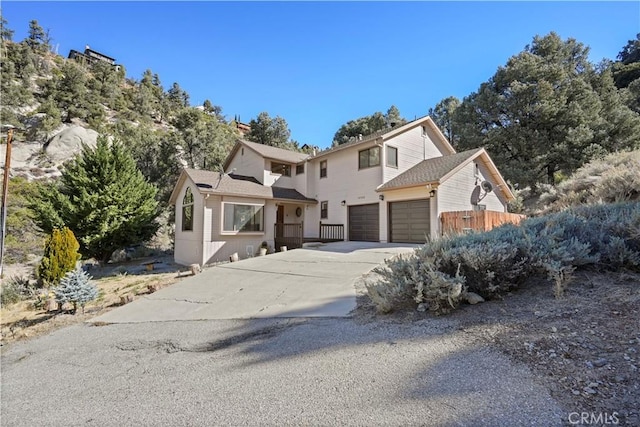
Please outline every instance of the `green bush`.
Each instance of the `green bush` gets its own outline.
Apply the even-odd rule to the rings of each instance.
[[[47,240],[45,244],[44,256],[38,268],[38,276],[41,283],[45,286],[56,285],[66,273],[76,268],[76,262],[80,259],[79,248],[79,244],[70,228],[65,227],[62,229],[55,229]]]
[[[413,302],[426,302],[435,313],[444,313],[457,306],[467,292],[473,292],[487,299],[499,298],[507,292],[519,287],[532,277],[539,277],[552,283],[557,297],[562,295],[575,270],[594,266],[601,270],[616,270],[621,269],[640,270],[640,202],[619,204],[586,206],[523,221],[520,226],[507,224],[487,232],[446,237],[428,242],[409,256],[398,256],[386,262],[385,266],[374,270],[383,277],[379,283],[366,285],[379,311],[387,312]]]

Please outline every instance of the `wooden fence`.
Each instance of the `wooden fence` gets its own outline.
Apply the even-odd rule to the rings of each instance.
[[[276,223],[274,226],[274,231],[276,251],[280,251],[281,247],[285,246],[289,249],[295,249],[303,247],[303,223]]]
[[[482,211],[465,211],[441,212],[441,229],[443,235],[455,233],[461,233],[473,231],[487,231],[502,224],[507,223],[519,224],[527,216],[523,215],[496,211],[480,210]]]
[[[319,233],[320,241],[325,242],[329,242],[344,241],[344,224],[324,224],[320,221],[319,229]]]

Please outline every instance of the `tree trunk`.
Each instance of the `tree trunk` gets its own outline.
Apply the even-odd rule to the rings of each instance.
[[[553,165],[549,165],[548,167],[547,165],[547,175],[548,183],[552,185],[555,185],[555,178],[554,173],[555,175],[555,169]]]

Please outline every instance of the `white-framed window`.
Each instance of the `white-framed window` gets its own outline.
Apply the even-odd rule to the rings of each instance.
[[[376,146],[363,150],[359,151],[359,169],[363,169],[381,165],[380,164],[380,147]]]
[[[325,160],[321,161],[320,162],[320,178],[324,178],[327,177],[327,161]]]
[[[321,201],[320,206],[321,213],[320,216],[321,219],[327,219],[328,217],[328,201]]]
[[[223,232],[264,232],[264,205],[229,203],[223,203]]]
[[[395,147],[390,146],[386,146],[386,166],[396,168],[398,167],[398,149]]]
[[[194,198],[191,189],[187,187],[182,203],[182,231],[193,231],[193,225],[194,203]]]
[[[303,163],[296,165],[296,175],[304,174],[305,170],[305,164]]]

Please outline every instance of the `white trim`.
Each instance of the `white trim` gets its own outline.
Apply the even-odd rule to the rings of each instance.
[[[258,203],[234,202],[222,201],[220,203],[221,214],[220,215],[220,235],[263,235],[266,233],[265,214],[265,203],[260,204]],[[225,205],[230,205],[253,206],[257,206],[262,208],[262,219],[261,223],[263,230],[259,231],[248,231],[244,232],[239,230],[225,230],[224,226],[225,214]]]

